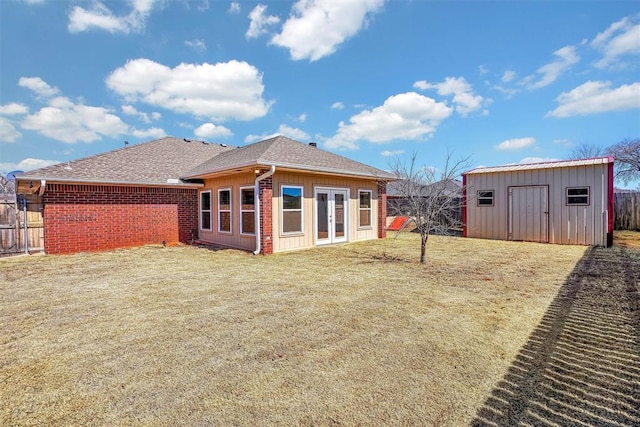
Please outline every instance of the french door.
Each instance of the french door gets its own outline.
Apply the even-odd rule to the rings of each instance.
[[[315,205],[316,217],[315,237],[317,245],[345,242],[347,241],[348,223],[348,189],[315,188]]]

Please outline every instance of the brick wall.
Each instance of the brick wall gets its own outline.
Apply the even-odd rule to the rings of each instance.
[[[49,184],[44,195],[44,216],[45,252],[55,254],[107,250],[117,248],[138,246],[146,244],[159,244],[165,241],[167,245],[189,242],[197,237],[198,211],[197,190],[178,188],[130,187],[89,185]]]
[[[378,238],[386,238],[386,234],[387,226],[386,222],[387,218],[387,198],[386,187],[387,185],[386,181],[377,181],[378,209]]]
[[[260,228],[261,254],[269,254],[273,253],[273,233],[272,226],[273,222],[272,218],[273,212],[273,187],[272,176],[264,179],[259,182],[260,212]],[[260,173],[268,172],[268,168]]]

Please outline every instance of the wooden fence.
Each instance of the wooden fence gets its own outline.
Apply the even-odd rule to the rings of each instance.
[[[640,231],[640,192],[636,192],[632,193],[615,193],[615,215],[614,230],[636,230]]]
[[[22,202],[23,198],[18,199],[15,194],[0,194],[0,255],[6,255],[25,251],[25,218],[24,205]],[[26,198],[27,203],[26,218],[28,248],[29,252],[44,250],[44,234],[42,210],[43,206],[41,198],[34,195]]]

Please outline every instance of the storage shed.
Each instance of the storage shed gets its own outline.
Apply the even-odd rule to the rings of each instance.
[[[464,199],[463,218],[463,236],[470,237],[503,240],[524,241],[603,246],[611,246],[613,240],[614,206],[613,157],[600,157],[588,159],[475,168],[463,174]]]

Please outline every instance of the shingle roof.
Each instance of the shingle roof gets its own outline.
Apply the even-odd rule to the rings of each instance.
[[[43,179],[66,182],[89,182],[119,184],[165,185],[186,185],[179,179],[182,175],[207,159],[234,148],[218,144],[208,143],[171,137],[165,137],[156,140],[126,147],[88,157],[27,172],[17,177],[21,180],[38,180]]]
[[[509,165],[490,167],[479,167],[462,174],[464,175],[486,173],[506,172],[530,170],[567,167],[586,166],[611,163],[614,161],[613,157],[599,157],[595,158],[574,160],[570,160],[547,162],[538,163],[520,164]]]
[[[182,178],[194,178],[201,177],[218,172],[255,165],[273,165],[277,167],[300,170],[307,170],[326,173],[387,179],[394,179],[394,175],[384,171],[347,158],[282,136],[278,136],[260,142],[228,151],[208,160],[187,173]]]

